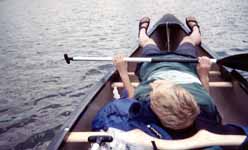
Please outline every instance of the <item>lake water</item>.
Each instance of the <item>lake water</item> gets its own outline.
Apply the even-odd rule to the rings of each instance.
[[[171,13],[184,21],[185,17],[191,15],[196,16],[200,23],[202,34],[203,43],[221,55],[227,55],[248,52],[248,0],[180,0],[176,1],[170,0],[58,0],[0,0],[0,78],[0,149],[4,150],[17,149],[15,150],[32,149],[45,149],[54,136],[55,132],[67,121],[71,114],[77,107],[91,86],[109,72],[113,67],[110,62],[77,62],[67,65],[63,59],[63,54],[68,53],[75,56],[112,56],[117,53],[130,54],[137,44],[138,21],[143,16],[149,16],[152,20],[151,25],[166,13]]]

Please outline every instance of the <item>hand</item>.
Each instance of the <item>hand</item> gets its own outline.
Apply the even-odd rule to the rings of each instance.
[[[131,83],[128,75],[127,67],[127,63],[128,62],[124,61],[124,56],[122,55],[116,55],[115,57],[114,55],[113,62],[114,66],[115,64],[117,71],[118,69],[119,74],[124,85],[124,88],[127,89],[128,97],[131,98],[134,96],[134,88]]]
[[[208,74],[210,70],[212,64],[210,58],[206,57],[207,56],[201,56],[203,57],[198,57],[199,63],[197,65],[197,71],[200,78],[203,77],[208,77]]]
[[[124,61],[124,56],[119,54],[115,56],[114,55],[113,62],[113,63],[120,74],[122,73],[126,73],[127,71],[127,63],[128,62]]]

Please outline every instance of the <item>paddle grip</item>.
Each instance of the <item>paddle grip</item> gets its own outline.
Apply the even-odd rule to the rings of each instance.
[[[64,54],[64,58],[67,64],[70,64],[70,61],[74,59],[72,57],[68,57],[68,55],[66,54]]]

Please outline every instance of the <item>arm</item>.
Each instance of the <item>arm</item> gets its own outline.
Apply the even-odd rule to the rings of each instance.
[[[205,56],[197,58],[199,59],[199,63],[197,65],[197,71],[199,78],[202,83],[203,87],[209,92],[209,73],[211,66],[211,62],[209,58]]]
[[[115,56],[113,59],[113,63],[116,67],[117,71],[118,71],[120,76],[125,88],[126,88],[128,93],[128,97],[131,98],[134,96],[134,88],[131,84],[128,74],[127,67],[127,62],[125,62],[123,58],[124,58],[123,56],[119,55]]]

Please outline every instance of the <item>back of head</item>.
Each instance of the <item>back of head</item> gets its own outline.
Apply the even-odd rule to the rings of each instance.
[[[157,82],[155,86],[151,85],[152,86],[152,90],[150,94],[151,102],[151,108],[153,111],[158,117],[163,126],[176,130],[183,129],[189,127],[194,121],[197,116],[200,112],[199,108],[194,98],[190,93],[180,86],[167,81],[165,82]]]

